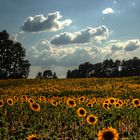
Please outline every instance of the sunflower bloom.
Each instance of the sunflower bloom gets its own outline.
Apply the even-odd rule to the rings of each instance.
[[[78,108],[77,113],[79,117],[85,117],[87,113],[87,111],[83,108],[79,107],[81,108]]]
[[[68,99],[66,102],[68,107],[75,107],[76,105],[76,103],[74,99]]]
[[[81,96],[80,98],[79,96],[79,103],[81,103],[85,101],[86,99],[86,97],[85,96]]]
[[[8,99],[7,100],[7,104],[11,106],[13,105],[13,100],[14,99],[10,98]]]
[[[25,139],[28,140],[39,140],[39,139],[36,134],[32,134],[30,135]]]
[[[108,108],[108,103],[103,103],[103,108],[106,109]]]
[[[52,99],[51,104],[56,107],[57,105],[58,107],[58,102],[54,100],[53,101]]]
[[[100,132],[99,130],[98,136],[98,140],[118,140],[119,136],[119,135],[116,129],[112,128],[103,128]]]
[[[110,98],[110,100],[109,100],[111,104],[114,104],[115,103],[115,99],[114,98]]]
[[[36,103],[31,103],[30,106],[31,109],[38,112],[39,110],[40,112],[40,105]]]
[[[98,123],[97,122],[97,117],[93,115],[88,115],[87,118],[87,123],[91,125]]]
[[[137,99],[133,99],[132,102],[135,107],[138,107],[140,104],[140,103],[139,99],[135,98]]]
[[[34,99],[30,98],[28,100],[29,103],[33,104],[34,103]]]
[[[121,108],[121,105],[119,103],[115,103],[115,108]]]
[[[14,101],[18,101],[19,98],[16,96],[13,97]]]

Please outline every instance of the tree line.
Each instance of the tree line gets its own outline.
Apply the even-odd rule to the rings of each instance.
[[[58,78],[55,72],[53,74],[51,70],[44,70],[44,72],[38,72],[37,76],[34,78],[39,79],[58,79]]]
[[[31,65],[29,61],[25,59],[26,55],[25,49],[23,48],[21,43],[11,40],[9,35],[5,29],[4,31],[0,32],[0,79],[10,79],[23,78],[27,78],[29,74]],[[75,69],[71,71],[69,69],[66,76],[66,78],[78,78],[97,77],[115,77],[134,76],[140,76],[140,59],[136,57],[132,58],[134,59],[124,60],[119,60],[113,61],[112,59],[108,59],[100,63],[92,64],[88,62],[79,65],[78,69]],[[50,70],[46,70],[43,72],[39,72],[36,77],[36,78],[45,79],[57,79],[56,73],[52,73],[52,71]]]
[[[86,62],[82,64],[79,65],[78,69],[75,69],[71,71],[69,70],[68,69],[66,78],[80,78],[97,77],[105,78],[110,77],[119,77],[136,76],[140,76],[140,59],[137,57],[132,58],[134,59],[124,60],[118,60],[114,61],[111,59],[107,59],[100,63],[92,64],[88,62]]]

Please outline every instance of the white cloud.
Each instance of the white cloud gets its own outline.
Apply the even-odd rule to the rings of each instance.
[[[140,49],[140,40],[138,39],[134,40],[130,40],[126,42],[125,51],[129,52],[134,51],[138,49]]]
[[[33,17],[29,17],[26,19],[21,27],[21,29],[25,32],[35,32],[50,31],[50,32],[60,30],[67,26],[69,26],[72,22],[72,20],[71,19],[67,19],[62,21],[59,20],[62,19],[62,16],[58,10],[57,12],[51,13],[49,13],[45,18],[45,16],[41,14],[42,15],[36,15]]]
[[[58,66],[59,67],[65,67],[65,71],[67,67],[76,67],[80,64],[85,62],[88,61],[94,64],[100,62],[104,61],[106,59],[110,59],[110,58],[114,60],[118,59],[122,60],[123,59],[129,59],[134,57],[135,56],[140,57],[140,39],[133,39],[124,41],[118,40],[111,40],[107,42],[103,42],[100,44],[96,45],[91,41],[92,37],[95,41],[97,38],[95,37],[102,37],[100,38],[105,39],[107,38],[109,34],[107,29],[105,26],[101,26],[97,28],[89,28],[82,30],[78,32],[70,33],[62,33],[58,35],[57,36],[59,38],[58,42],[52,43],[52,41],[55,37],[50,40],[50,41],[46,40],[42,40],[40,41],[29,50],[28,51],[28,58],[33,66],[37,66],[46,67],[52,69],[54,66],[56,70]],[[64,75],[61,73],[63,76],[61,77],[65,77],[66,73],[64,73]],[[59,47],[56,45],[60,45]],[[69,44],[71,45],[66,45]]]
[[[45,44],[45,40],[42,40],[34,46],[29,50],[28,51],[28,58],[34,67],[35,66],[55,66],[77,66],[81,63],[82,63],[86,61],[91,61],[95,58],[96,60],[96,56],[98,56],[98,58],[101,51],[100,48],[94,47],[90,44],[86,45],[74,45],[70,47],[65,46],[55,47],[50,44],[48,44],[47,40]]]
[[[140,39],[134,39],[125,41],[117,40],[110,40],[108,45],[109,46],[105,47],[111,50],[111,53],[121,52],[125,53],[129,53],[136,52],[139,48],[140,50]]]
[[[102,13],[103,14],[113,14],[114,12],[115,11],[111,8],[107,8],[103,10]]]
[[[89,27],[78,32],[69,33],[67,32],[59,34],[55,36],[51,39],[50,43],[54,45],[61,45],[74,44],[78,44],[89,43],[91,41],[95,41],[97,42],[105,40],[108,38],[109,34],[108,28],[106,26],[102,25],[102,26],[95,28]]]

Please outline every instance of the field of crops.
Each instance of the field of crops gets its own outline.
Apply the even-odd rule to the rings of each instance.
[[[47,80],[34,79],[22,80],[0,80],[0,140],[140,140],[140,77],[132,77],[130,78],[112,78],[108,79],[104,78],[78,79],[67,79],[55,80],[51,79]]]

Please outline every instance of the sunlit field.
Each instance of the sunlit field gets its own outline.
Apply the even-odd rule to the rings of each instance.
[[[67,79],[55,80],[51,79],[47,80],[42,80],[38,79],[32,80],[0,80],[0,140],[114,140],[140,140],[140,77],[132,77],[130,78],[110,78],[72,79]]]

